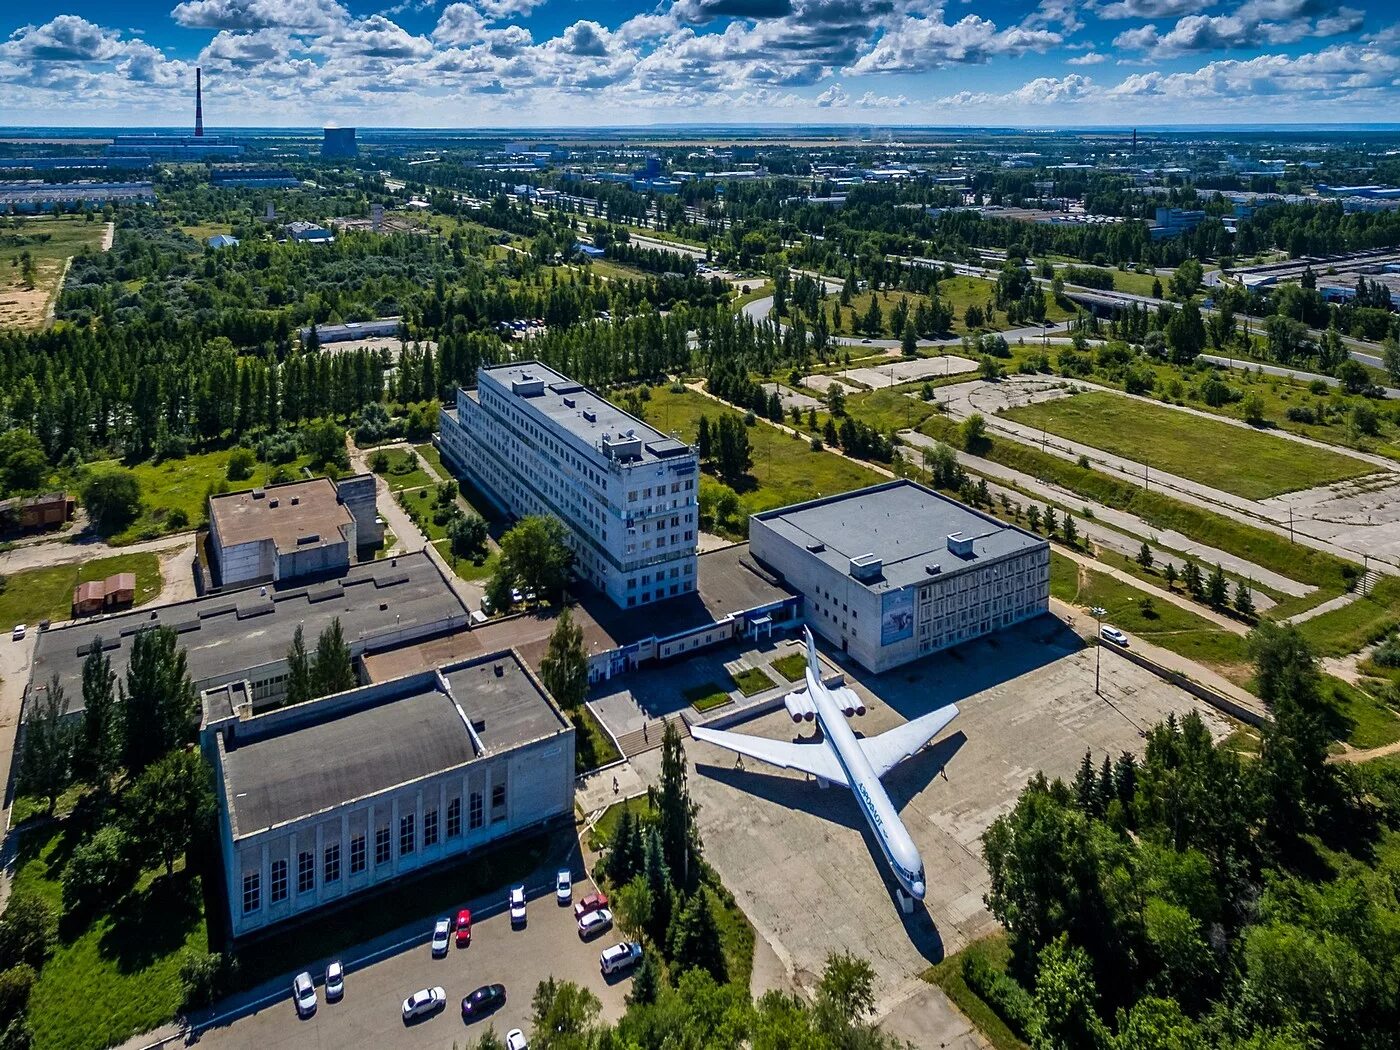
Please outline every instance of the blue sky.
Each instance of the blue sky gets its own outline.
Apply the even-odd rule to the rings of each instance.
[[[1112,0],[969,1],[961,0],[606,0],[395,0],[392,6],[349,0],[47,0],[36,5],[6,4],[0,23],[0,125],[186,124],[190,119],[194,65],[204,67],[206,124],[312,126],[328,122],[367,126],[608,126],[672,122],[778,122],[1031,125],[1344,122],[1396,120],[1400,101],[1400,6],[1393,0]]]

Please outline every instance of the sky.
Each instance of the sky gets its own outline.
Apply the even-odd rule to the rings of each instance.
[[[98,126],[181,125],[192,122],[194,67],[203,69],[206,126],[476,127],[613,126],[671,123],[777,123],[1044,126],[1372,122],[1400,120],[1400,2],[1384,0],[1021,0],[595,0],[399,0],[391,6],[355,0],[168,0],[44,0],[4,5],[0,16],[0,125]]]

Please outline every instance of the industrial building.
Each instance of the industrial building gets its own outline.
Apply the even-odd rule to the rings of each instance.
[[[231,167],[227,168],[216,168],[211,174],[211,184],[217,188],[296,188],[301,186],[301,180],[294,174],[284,169],[273,169],[249,167]]]
[[[340,578],[212,593],[192,600],[101,617],[39,632],[24,709],[27,717],[31,697],[56,675],[65,689],[70,716],[82,711],[81,671],[84,660],[98,638],[116,676],[124,679],[135,636],[144,629],[166,625],[176,630],[187,657],[188,672],[197,690],[242,681],[253,704],[273,703],[285,694],[287,671],[286,654],[296,627],[300,624],[309,644],[338,617],[353,659],[462,629],[468,621],[468,612],[440,567],[425,551],[353,565]]]
[[[63,206],[75,206],[100,207],[108,203],[153,203],[157,199],[151,182],[112,183],[97,182],[48,183],[28,181],[0,182],[0,211],[30,212],[47,211]]]
[[[65,492],[61,491],[30,497],[11,497],[0,502],[0,531],[29,531],[61,527],[73,518],[76,504],[73,498]]]
[[[376,548],[382,543],[383,527],[377,515],[375,477],[365,474],[337,480],[318,478],[208,497],[209,533],[208,552],[219,586],[226,588],[262,582],[287,582],[300,577],[343,573],[358,559],[360,552]]]
[[[92,615],[100,612],[129,607],[134,601],[136,586],[136,578],[132,572],[114,574],[103,580],[84,582],[73,589],[72,612],[75,617]]]
[[[326,127],[323,131],[323,141],[321,152],[322,158],[332,158],[336,159],[357,157],[358,153],[355,128],[348,128]]]
[[[577,575],[606,594],[618,607],[631,608],[694,592],[696,585],[698,456],[693,447],[646,424],[540,362],[526,361],[479,368],[476,390],[458,390],[456,407],[440,413],[441,451],[446,461],[508,515],[552,514],[570,530]]]
[[[314,223],[304,220],[296,220],[286,224],[282,228],[285,239],[305,243],[331,243],[335,239],[332,232]]]
[[[751,516],[750,541],[753,557],[805,597],[805,621],[827,641],[877,673],[1047,612],[1049,596],[1050,551],[1046,540],[909,481],[896,481]]]
[[[237,939],[513,836],[573,815],[575,731],[515,652],[502,651],[258,715],[250,714],[245,683],[235,683],[204,693],[201,745],[213,766],[231,933]]]
[[[393,316],[365,321],[355,321],[338,324],[321,324],[314,327],[318,345],[370,338],[382,338],[398,336],[402,325],[402,319],[398,316]],[[303,345],[307,344],[311,336],[312,328],[309,326],[299,329],[299,336]]]

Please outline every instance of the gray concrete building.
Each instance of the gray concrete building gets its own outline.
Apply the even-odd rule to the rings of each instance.
[[[384,530],[376,512],[374,476],[365,474],[338,481],[318,478],[208,497],[210,530],[208,551],[219,586],[227,588],[259,582],[291,581],[299,577],[340,573],[358,560],[360,552],[380,545]]]
[[[514,651],[503,651],[258,715],[248,714],[246,685],[236,682],[204,693],[201,744],[214,769],[230,931],[235,938],[251,934],[507,838],[573,814],[574,730]]]
[[[469,613],[436,563],[424,551],[412,554],[353,565],[339,578],[308,583],[258,586],[212,594],[188,601],[86,620],[39,633],[25,703],[57,673],[65,691],[70,715],[82,710],[81,670],[90,648],[99,638],[117,676],[124,679],[135,635],[149,627],[170,626],[179,633],[179,644],[185,649],[190,677],[198,690],[234,682],[246,682],[250,700],[258,705],[275,702],[285,693],[287,652],[296,626],[301,625],[309,648],[320,632],[338,617],[354,658],[462,629]]]
[[[907,480],[900,480],[751,516],[750,543],[752,556],[804,597],[804,617],[814,632],[877,673],[1048,611],[1050,558],[1048,541]]]

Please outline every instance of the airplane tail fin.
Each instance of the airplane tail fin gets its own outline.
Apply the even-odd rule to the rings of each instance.
[[[804,626],[804,631],[808,666],[819,683],[823,680],[815,644],[810,628]]]

